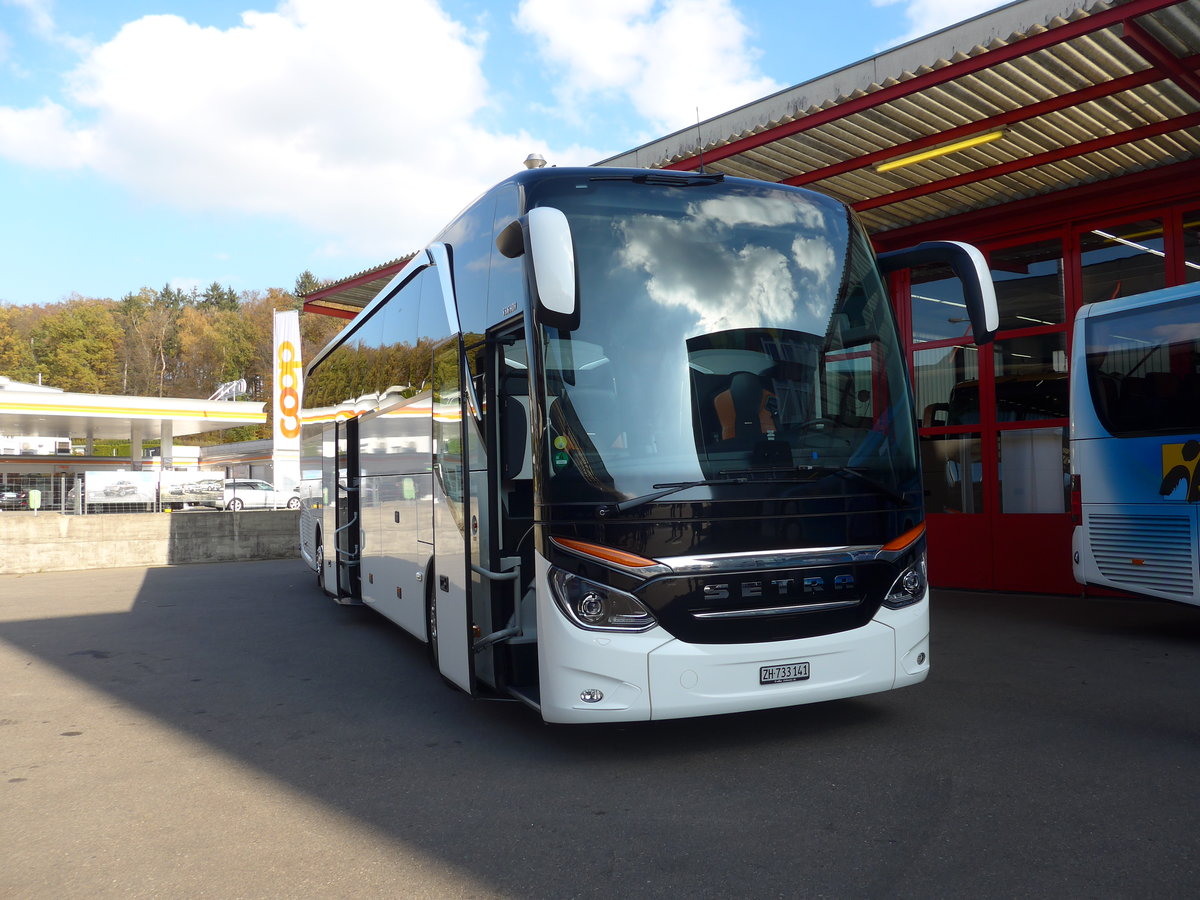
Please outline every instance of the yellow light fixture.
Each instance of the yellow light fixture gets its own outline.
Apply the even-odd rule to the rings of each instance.
[[[933,159],[952,153],[983,145],[997,140],[1004,136],[1005,132],[1001,130],[978,135],[928,150],[884,162],[875,167],[876,173],[882,173]]]

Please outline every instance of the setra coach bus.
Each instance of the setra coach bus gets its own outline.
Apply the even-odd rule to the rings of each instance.
[[[929,672],[929,628],[921,478],[909,374],[885,287],[885,273],[921,262],[949,263],[963,281],[975,341],[989,341],[998,321],[987,265],[973,246],[935,242],[877,257],[863,229],[845,204],[807,190],[713,174],[595,168],[545,168],[520,172],[483,195],[416,256],[308,367],[303,391],[301,544],[322,588],[341,603],[367,604],[428,644],[432,663],[449,682],[468,693],[522,699],[550,722],[575,723],[661,719],[771,708],[884,691],[921,682]]]

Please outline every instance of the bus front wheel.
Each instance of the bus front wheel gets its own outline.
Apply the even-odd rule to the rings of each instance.
[[[435,593],[432,589],[432,578],[430,576],[426,593],[426,617],[429,659],[434,671],[440,671],[437,641],[437,614]]]

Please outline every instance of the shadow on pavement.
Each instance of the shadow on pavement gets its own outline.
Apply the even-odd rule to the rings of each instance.
[[[302,562],[282,561],[148,569],[128,610],[37,618],[38,599],[30,597],[30,618],[0,623],[0,639],[85,683],[399,843],[468,873],[497,893],[552,897],[595,896],[871,895],[969,891],[980,895],[1043,894],[1063,883],[1093,894],[1113,878],[1135,877],[1141,889],[1176,889],[1195,880],[1193,837],[1200,818],[1189,787],[1200,757],[1200,716],[1193,698],[1200,669],[1200,610],[1163,604],[940,592],[934,600],[933,674],[927,684],[890,694],[764,713],[629,726],[552,727],[518,704],[472,700],[446,687],[427,665],[424,646],[367,609],[338,607],[318,592]],[[93,602],[121,608],[108,572],[58,575],[64,591],[94,592]],[[9,590],[35,590],[37,576],[4,582]]]

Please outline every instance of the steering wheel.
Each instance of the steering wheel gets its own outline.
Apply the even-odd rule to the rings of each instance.
[[[828,426],[837,426],[838,422],[834,419],[829,417],[818,417],[801,423],[797,427],[801,429],[822,429]]]

